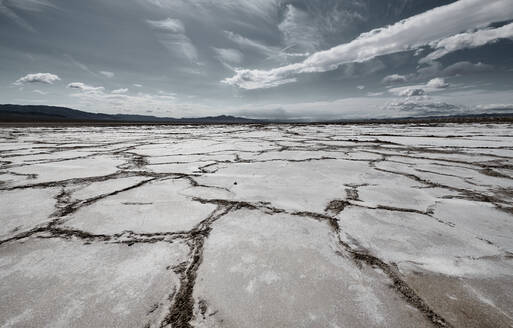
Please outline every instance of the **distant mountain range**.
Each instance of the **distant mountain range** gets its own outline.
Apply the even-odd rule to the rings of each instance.
[[[39,105],[15,105],[8,104],[4,105],[0,105],[0,122],[82,122],[143,123],[159,123],[192,124],[196,123],[203,124],[233,124],[256,123],[263,123],[264,121],[224,115],[195,118],[175,118],[161,117],[142,115],[115,114],[93,113],[63,107],[59,107]]]
[[[116,114],[92,113],[63,107],[59,107],[39,105],[18,105],[6,104],[0,106],[0,123],[81,123],[122,124],[126,123],[131,124],[149,124],[153,123],[158,124],[255,124],[278,123],[312,123],[298,120],[274,120],[252,119],[225,115],[194,118],[175,118],[140,115]],[[478,114],[443,116],[415,117],[408,117],[384,119],[345,119],[317,122],[313,122],[315,123],[347,124],[368,123],[398,123],[453,122],[496,121],[504,121],[513,122],[513,113],[503,113],[501,114]]]

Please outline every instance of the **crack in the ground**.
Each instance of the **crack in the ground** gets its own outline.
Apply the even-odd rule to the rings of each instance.
[[[436,327],[452,327],[443,317],[435,312],[401,277],[397,269],[392,264],[388,264],[377,257],[364,250],[353,249],[350,245],[342,240],[340,236],[342,232],[336,216],[313,212],[303,211],[289,211],[271,206],[267,203],[254,203],[242,201],[231,201],[219,199],[209,199],[195,198],[194,200],[204,203],[209,203],[227,206],[231,205],[233,209],[237,209],[244,208],[252,210],[260,210],[267,214],[285,213],[294,216],[298,216],[310,218],[320,222],[326,222],[331,228],[333,232],[337,237],[339,243],[351,256],[357,262],[363,262],[373,267],[377,267],[391,279],[394,289],[411,305],[420,311]],[[342,212],[348,206],[355,206],[344,200],[335,200],[330,202],[326,208],[326,212],[333,214]],[[179,327],[191,327],[189,323],[176,326]],[[382,209],[395,211],[397,209],[383,207]],[[192,317],[186,316],[190,320]],[[413,212],[408,209],[407,212]]]
[[[165,327],[188,328],[192,327],[190,323],[193,317],[194,302],[193,293],[197,272],[202,261],[204,245],[205,241],[211,230],[211,226],[214,222],[234,209],[238,208],[237,204],[228,206],[219,205],[217,209],[207,218],[201,222],[190,231],[190,237],[189,241],[190,249],[188,260],[173,268],[174,272],[179,275],[180,282],[180,286],[174,295],[169,312],[161,322],[159,327]]]
[[[160,327],[191,327],[191,321],[194,317],[195,300],[193,294],[197,272],[202,262],[205,243],[216,221],[229,213],[241,209],[257,210],[269,215],[282,213],[298,217],[304,217],[328,224],[343,249],[357,265],[365,264],[379,269],[389,278],[395,291],[420,312],[436,327],[452,327],[449,323],[432,309],[403,278],[395,263],[387,263],[360,246],[353,237],[347,236],[352,245],[342,239],[338,216],[348,207],[359,207],[374,210],[422,214],[454,228],[453,223],[442,221],[434,216],[431,207],[424,211],[408,208],[402,208],[385,205],[368,206],[359,198],[358,187],[367,185],[345,185],[346,198],[334,199],[328,203],[323,213],[308,211],[293,211],[275,207],[269,202],[257,202],[191,197],[192,201],[217,205],[216,209],[205,219],[188,231],[141,233],[127,230],[116,234],[95,234],[62,226],[64,219],[81,208],[103,199],[159,180],[170,179],[186,179],[191,186],[218,189],[232,193],[229,188],[197,183],[196,177],[215,173],[230,165],[241,163],[289,162],[294,163],[328,160],[337,160],[366,162],[374,170],[404,176],[429,188],[441,188],[456,192],[466,199],[491,203],[497,208],[513,214],[513,207],[507,207],[501,199],[475,191],[430,181],[414,174],[375,167],[378,162],[400,163],[407,166],[415,164],[396,161],[392,157],[403,157],[416,160],[428,160],[431,164],[444,166],[450,164],[474,170],[486,176],[507,179],[513,178],[497,170],[513,170],[513,165],[508,163],[511,157],[496,155],[475,150],[482,149],[511,149],[506,147],[416,147],[379,139],[380,136],[396,136],[384,134],[371,134],[367,140],[340,137],[335,134],[324,135],[325,143],[288,128],[279,127],[288,139],[279,141],[264,137],[238,136],[242,142],[266,142],[267,149],[256,150],[236,149],[227,149],[193,153],[174,154],[169,156],[211,156],[228,154],[234,156],[232,160],[209,158],[199,161],[161,163],[166,164],[206,163],[193,174],[177,173],[156,173],[149,171],[148,166],[160,164],[149,164],[149,156],[137,154],[137,147],[147,145],[159,145],[161,141],[167,141],[168,136],[162,134],[150,143],[145,139],[136,139],[82,146],[62,146],[30,147],[25,149],[45,149],[41,152],[21,155],[1,151],[2,156],[11,158],[35,155],[47,155],[69,150],[83,150],[121,145],[117,148],[95,152],[83,156],[45,160],[26,160],[20,164],[15,164],[11,161],[1,161],[2,170],[15,167],[58,162],[106,155],[124,159],[125,163],[118,165],[118,171],[108,175],[11,186],[0,185],[0,191],[36,188],[60,187],[61,191],[56,197],[56,209],[47,223],[22,232],[18,232],[12,237],[0,241],[0,245],[25,238],[47,238],[78,239],[87,244],[95,242],[123,244],[130,246],[137,243],[182,242],[189,246],[189,252],[185,262],[170,267],[179,276],[180,286],[169,294],[170,305],[168,312],[160,323]],[[129,187],[83,200],[72,200],[69,187],[125,177],[148,178]],[[246,133],[247,129],[227,131],[216,131],[213,135],[192,133],[168,133],[178,140],[177,145],[193,137],[198,140],[217,141],[216,145],[226,141],[223,137],[232,138],[235,132]],[[260,155],[275,152],[282,153],[295,151],[324,151],[347,156],[343,157],[322,156],[299,159],[276,158],[270,159],[258,159]],[[436,159],[416,154],[421,152],[436,154],[455,154],[473,157],[486,156],[493,159],[485,162],[476,162],[447,158]],[[379,155],[378,159],[350,158],[349,150]],[[465,177],[419,169],[416,171],[455,177],[470,183]],[[0,174],[11,174],[34,179],[38,176],[7,171]],[[509,195],[513,192],[507,188],[494,191],[494,195]],[[239,154],[250,154],[258,156],[252,159],[242,159]],[[200,312],[205,313],[203,301],[199,300]],[[268,130],[268,126],[254,126],[256,130]],[[333,145],[327,141],[355,144]],[[145,205],[150,203],[134,202],[129,205]],[[484,238],[476,237],[484,242],[494,244]],[[505,254],[504,258],[511,259],[511,254]],[[472,149],[473,153],[463,150]]]
[[[70,191],[63,188],[60,193],[56,195],[56,209],[53,214],[49,217],[50,221],[42,226],[37,226],[30,230],[19,233],[9,238],[0,241],[0,245],[13,241],[23,239],[39,233],[46,233],[53,237],[75,237],[88,240],[94,240],[98,239],[105,240],[109,240],[116,236],[100,235],[95,235],[79,230],[65,229],[58,227],[62,222],[63,218],[77,211],[84,206],[88,206],[96,202],[111,196],[134,189],[156,180],[158,179],[156,178],[140,181],[140,182],[125,188],[120,189],[109,193],[98,195],[89,199],[72,201]]]
[[[395,171],[374,167],[374,169],[379,171],[403,176],[423,184],[431,188],[441,188],[457,192],[465,199],[469,200],[489,203],[494,205],[498,209],[505,212],[510,213],[512,212],[512,207],[508,207],[501,204],[503,201],[497,197],[480,193],[476,191],[471,190],[442,184],[430,181],[422,178],[410,173]]]

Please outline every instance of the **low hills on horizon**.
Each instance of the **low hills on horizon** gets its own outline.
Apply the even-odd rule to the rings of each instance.
[[[85,122],[126,123],[168,123],[172,124],[205,123],[259,123],[264,121],[224,115],[194,118],[180,118],[160,117],[147,115],[127,114],[116,114],[94,113],[63,107],[39,105],[18,105],[6,104],[0,106],[0,121],[17,122]]]
[[[325,121],[317,121],[313,122],[291,119],[289,120],[255,119],[225,115],[190,118],[182,118],[160,117],[147,115],[125,114],[116,114],[94,113],[63,107],[40,105],[28,105],[0,104],[0,123],[59,123],[96,124],[259,124],[282,123],[330,123],[341,124],[346,123],[350,124],[359,123],[418,123],[441,122],[462,122],[501,121],[513,122],[513,113],[493,114],[478,114],[443,116],[415,117],[410,117],[383,119],[344,119]]]

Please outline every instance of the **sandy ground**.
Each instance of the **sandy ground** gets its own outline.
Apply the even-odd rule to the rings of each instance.
[[[0,327],[513,327],[513,132],[512,124],[443,124],[377,125],[348,126],[237,125],[223,126],[16,127],[0,129]]]

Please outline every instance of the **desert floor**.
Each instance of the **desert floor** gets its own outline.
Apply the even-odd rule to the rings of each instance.
[[[0,128],[0,327],[513,327],[513,124],[385,125],[276,125]]]

